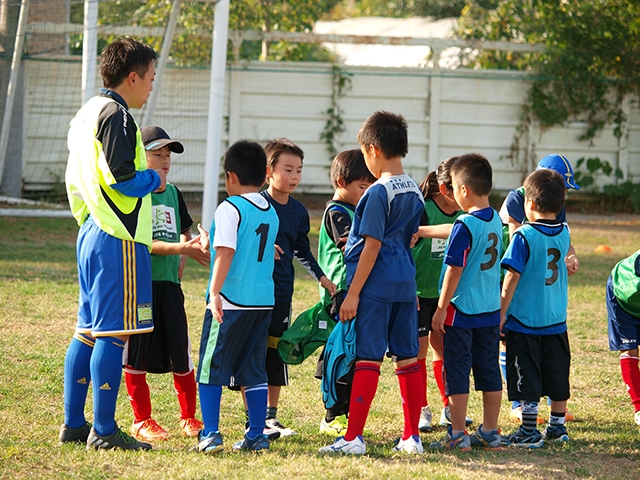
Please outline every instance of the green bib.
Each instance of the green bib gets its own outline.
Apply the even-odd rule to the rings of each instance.
[[[422,238],[412,249],[412,254],[416,268],[416,273],[417,295],[422,298],[438,298],[439,294],[438,287],[447,240],[441,239]],[[428,225],[453,224],[455,221],[463,212],[459,211],[451,215],[447,215],[437,206],[431,198],[425,200],[425,209],[428,219]]]

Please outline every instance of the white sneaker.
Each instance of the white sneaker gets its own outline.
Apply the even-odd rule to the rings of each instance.
[[[424,451],[423,446],[421,440],[415,440],[411,435],[408,439],[404,440],[401,439],[397,445],[393,449],[394,452],[399,452],[407,454],[422,454]]]
[[[450,414],[450,407],[448,406],[444,408],[443,408],[440,419],[440,425],[442,426],[446,426],[451,425]],[[468,416],[465,418],[465,422],[466,426],[472,425],[473,421],[469,416],[468,418]]]
[[[318,450],[319,453],[339,453],[351,455],[362,455],[366,453],[366,446],[362,437],[358,435],[353,441],[347,441],[342,437],[337,438],[333,444],[323,447]]]
[[[429,406],[424,406],[426,407],[422,407],[421,413],[419,421],[418,428],[420,432],[432,432],[432,412]]]
[[[286,427],[276,418],[268,418],[265,422],[266,428],[269,429],[275,430],[279,432],[281,437],[297,435],[297,432],[290,428]]]
[[[635,417],[634,415],[635,423],[640,426],[640,410],[636,412],[635,413]]]

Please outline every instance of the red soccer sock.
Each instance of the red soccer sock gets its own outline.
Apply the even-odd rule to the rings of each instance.
[[[197,395],[194,369],[187,373],[174,373],[174,385],[180,407],[181,415],[181,419],[194,418],[196,409],[196,399]]]
[[[398,378],[403,407],[404,417],[404,429],[402,439],[405,440],[414,435],[419,435],[418,425],[421,411],[423,396],[423,391],[422,378],[419,361],[395,370]]]
[[[419,365],[421,376],[422,385],[421,390],[424,394],[421,404],[422,407],[425,407],[429,405],[428,400],[427,383],[427,379],[426,358],[418,358],[417,361]]]
[[[434,378],[437,384],[441,397],[442,402],[444,407],[448,406],[449,404],[448,398],[445,393],[444,371],[443,368],[443,360],[433,360],[433,366]]]
[[[151,418],[152,410],[150,396],[150,391],[146,379],[146,372],[133,370],[129,370],[125,368],[125,381],[128,394],[134,416],[134,421],[137,423]]]
[[[377,389],[380,373],[380,366],[371,362],[359,362],[355,368],[350,399],[350,406],[348,427],[347,432],[344,436],[345,440],[350,441],[363,434],[364,427],[368,416],[369,410]]]
[[[623,380],[626,385],[632,403],[636,412],[640,410],[640,379],[639,358],[625,355],[620,355],[620,361],[621,371]]]

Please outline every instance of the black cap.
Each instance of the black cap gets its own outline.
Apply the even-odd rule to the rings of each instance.
[[[165,146],[168,146],[172,152],[180,154],[184,152],[183,144],[178,141],[171,139],[164,129],[158,126],[148,126],[141,129],[141,135],[146,150],[157,150]]]

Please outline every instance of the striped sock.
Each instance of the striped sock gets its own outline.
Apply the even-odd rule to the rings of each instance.
[[[539,409],[539,402],[521,400],[520,403],[522,407],[522,428],[528,431],[533,431],[537,429],[537,417]]]

